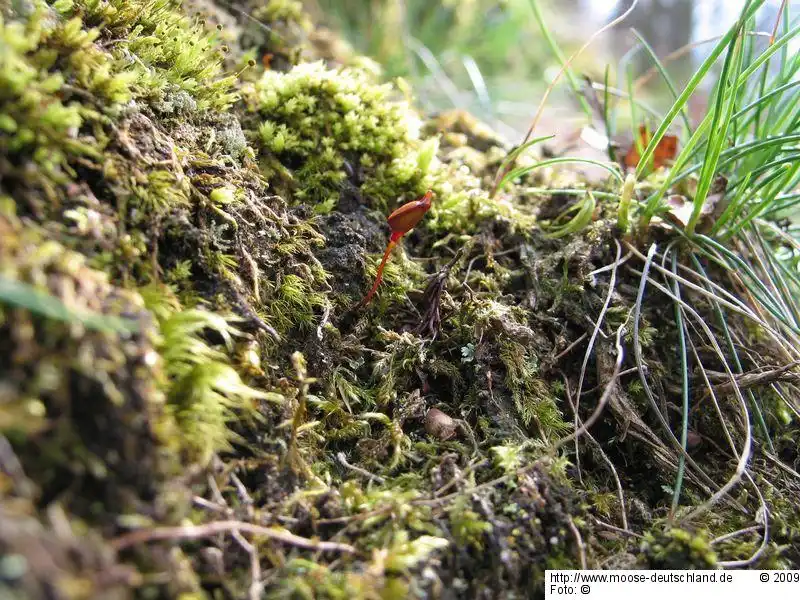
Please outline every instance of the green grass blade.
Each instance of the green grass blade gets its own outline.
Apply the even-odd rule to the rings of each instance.
[[[663,64],[651,46],[645,39],[636,29],[632,29],[633,34],[635,35],[639,42],[649,55],[669,90],[674,102],[678,100],[678,93],[674,82]],[[689,118],[688,107],[684,104],[681,108],[680,113],[684,121],[687,133],[691,134],[692,128]]]
[[[689,235],[693,232],[706,200],[709,191],[713,185],[719,159],[723,147],[727,142],[728,133],[735,106],[735,100],[738,89],[738,75],[741,71],[743,56],[741,45],[743,39],[742,28],[736,37],[731,40],[730,50],[727,54],[720,78],[720,82],[713,114],[709,140],[693,202],[693,210],[686,228]],[[728,79],[732,80],[730,90],[726,89]],[[728,74],[733,68],[733,74]],[[745,25],[742,21],[741,27]]]
[[[738,33],[739,28],[737,24],[724,35],[692,77],[684,90],[670,108],[661,124],[657,129],[640,159],[636,174],[640,179],[645,166],[652,157],[656,148],[674,119],[681,111],[690,97],[709,72],[719,57]],[[753,2],[749,2],[743,11],[743,17],[750,18],[766,0],[757,0]]]
[[[557,164],[572,163],[587,164],[602,168],[607,171],[621,183],[623,182],[623,178],[619,168],[612,164],[590,159],[574,158],[564,157],[544,160],[537,163],[538,164],[517,168],[512,170],[501,179],[498,189],[502,189],[506,184],[515,179],[540,168]]]
[[[138,326],[134,321],[87,311],[77,311],[70,308],[57,297],[36,288],[26,283],[0,276],[0,302],[12,306],[23,308],[40,316],[67,323],[77,323],[89,329],[109,333],[132,333],[138,330]]]

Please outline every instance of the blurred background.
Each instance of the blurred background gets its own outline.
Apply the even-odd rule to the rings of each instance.
[[[511,139],[517,138],[527,127],[545,88],[560,68],[541,29],[530,0],[311,0],[312,9],[329,25],[340,31],[356,49],[382,64],[387,77],[403,77],[412,84],[418,105],[429,112],[462,107],[484,120]],[[714,44],[706,41],[724,33],[736,20],[746,0],[641,0],[626,21],[601,37],[574,63],[575,72],[602,84],[608,64],[610,86],[626,90],[628,72],[637,85],[637,96],[658,110],[669,104],[669,97],[660,76],[647,77],[654,63],[637,38],[634,29],[665,63],[680,88]],[[579,48],[598,28],[630,8],[632,0],[538,0],[542,16],[550,32],[566,56]],[[544,133],[581,119],[575,96],[562,84],[551,97],[539,133]],[[781,0],[772,0],[759,12],[759,29],[770,34],[781,7]],[[694,97],[691,112],[701,114],[705,107],[703,92]],[[790,11],[800,8],[800,0],[787,0]]]

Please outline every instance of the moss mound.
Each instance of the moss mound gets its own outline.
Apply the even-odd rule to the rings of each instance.
[[[760,423],[750,428],[724,372],[732,347],[750,348],[739,373],[785,362],[790,351],[740,310],[719,324],[720,307],[704,287],[726,281],[719,264],[682,247],[676,257],[698,263],[708,275],[682,296],[698,319],[727,334],[731,346],[696,345],[690,444],[685,455],[674,434],[681,419],[681,330],[663,303],[669,281],[643,292],[642,280],[668,270],[667,255],[646,255],[648,243],[673,240],[655,227],[636,240],[620,231],[616,202],[585,204],[540,189],[588,186],[572,171],[545,170],[489,196],[493,178],[509,147],[463,112],[422,119],[395,88],[315,28],[296,1],[17,0],[0,3],[0,592],[15,598],[276,598],[539,597],[545,568],[628,566],[659,568],[798,565],[797,424],[785,405],[797,406],[792,386],[777,393],[771,383],[794,380],[791,369],[749,385],[763,406]],[[373,279],[388,233],[384,214],[429,189],[438,196],[429,214],[395,251],[376,299],[367,307],[356,306]],[[750,430],[755,450],[742,480],[740,442]],[[621,186],[611,179],[593,191],[615,195]],[[717,404],[703,392],[706,377]],[[676,475],[684,479],[675,503]]]

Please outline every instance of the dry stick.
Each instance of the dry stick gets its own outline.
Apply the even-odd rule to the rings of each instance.
[[[240,531],[234,530],[231,535],[237,542],[248,554],[250,558],[251,580],[248,592],[248,596],[249,600],[259,600],[262,594],[264,586],[261,580],[261,570],[259,557],[256,547],[244,538]]]
[[[766,371],[753,373],[754,372],[743,373],[736,376],[735,385],[741,389],[746,389],[754,386],[763,385],[784,379],[794,380],[798,375],[795,373],[788,373],[800,364],[800,359],[783,366]],[[729,381],[727,381],[717,386],[717,392],[721,394],[730,391],[734,385]]]
[[[783,0],[779,9],[775,24],[769,41],[770,46],[774,44],[777,33],[785,8],[787,4],[787,0]]]
[[[771,383],[779,381],[793,381],[796,379],[793,373],[791,377],[785,377],[786,371],[800,365],[800,360],[796,360],[784,365],[765,365],[757,366],[748,371],[737,374],[736,380],[740,387],[746,387],[754,385],[753,380],[757,383]],[[727,381],[727,376],[721,372],[708,370],[710,380],[717,382]],[[747,352],[749,359],[753,362],[761,356],[759,355],[754,356],[748,349],[742,347],[739,343],[735,343],[737,347]],[[738,338],[735,332],[731,332],[732,336]]]
[[[528,471],[540,465],[540,461],[537,460],[532,463],[511,473],[509,473],[484,483],[475,485],[469,488],[436,498],[415,500],[411,501],[410,504],[416,506],[435,506],[446,503],[460,496],[474,493],[483,489],[490,488],[510,480],[514,477],[523,475]],[[316,524],[345,524],[349,526],[356,522],[377,516],[380,516],[390,512],[395,508],[395,504],[389,504],[365,513],[344,517],[317,520]],[[343,532],[340,531],[337,536]],[[480,466],[479,463],[476,468]]]
[[[541,461],[535,460],[534,462],[519,469],[512,473],[508,473],[504,475],[484,483],[476,485],[462,491],[458,491],[438,498],[423,500],[414,500],[409,503],[416,506],[435,506],[439,504],[445,503],[463,494],[471,494],[480,490],[490,488],[505,482],[516,476],[524,475],[527,471],[531,470],[535,467],[540,466]]]
[[[639,370],[635,367],[630,367],[630,368],[623,370],[619,373],[619,379],[626,375],[637,372]],[[582,392],[582,397],[587,395],[595,392],[603,386],[601,385],[597,385],[594,387],[589,389]]]
[[[601,444],[592,436],[590,432],[586,431],[585,434],[589,440],[600,454],[602,458],[609,468],[616,485],[618,498],[620,504],[622,524],[624,529],[628,531],[628,525],[626,509],[622,484],[615,467],[613,463],[603,449]],[[570,390],[569,381],[565,374],[561,372],[562,379],[564,380],[566,397],[571,408],[575,413],[576,407],[572,400],[572,395]]]
[[[602,308],[594,326],[584,357],[579,377],[578,385],[575,396],[575,406],[574,423],[576,431],[579,427],[579,415],[581,394],[583,387],[583,383],[587,366],[592,354],[596,340],[612,298],[616,285],[616,279],[617,269],[620,263],[621,249],[619,242],[615,238],[616,250],[616,255],[611,272],[608,292]],[[579,441],[577,436],[575,439],[576,467],[578,474],[578,478],[582,483],[582,478],[580,464]]]
[[[757,525],[738,530],[718,537],[710,541],[710,545],[714,545],[742,535],[758,532],[763,528],[763,525]]]
[[[232,536],[239,545],[250,557],[251,581],[248,592],[249,600],[258,600],[263,592],[263,585],[261,581],[261,570],[260,561],[257,550],[239,531],[233,531]],[[229,477],[233,482],[240,497],[247,508],[247,518],[253,518],[253,501],[243,483],[233,472]],[[228,517],[232,516],[235,512],[229,506],[217,484],[213,475],[209,474],[207,478],[210,489],[219,506],[226,512]]]
[[[593,278],[597,275],[604,272],[612,270],[616,270],[618,266],[620,266],[629,260],[633,255],[633,253],[629,251],[620,261],[603,266],[590,272],[589,276]]]
[[[584,571],[588,569],[586,558],[585,547],[582,537],[571,516],[567,515],[567,523],[575,539],[577,544],[581,567]]]
[[[359,466],[350,464],[347,460],[344,452],[339,452],[336,456],[339,461],[343,466],[356,472],[366,477],[371,480],[374,480],[381,484],[385,483],[385,479],[378,475],[374,474]]]
[[[248,12],[234,5],[228,0],[221,0],[224,5],[230,10],[249,20],[267,32],[271,36],[275,36],[285,43],[287,41],[284,35],[278,33],[275,29],[258,19]]]
[[[356,549],[352,546],[347,544],[319,541],[295,535],[291,533],[240,521],[227,520],[214,522],[202,525],[191,525],[172,527],[164,527],[138,530],[123,535],[111,540],[111,546],[118,551],[140,544],[155,541],[193,539],[210,537],[222,533],[227,533],[236,531],[266,537],[271,540],[305,549],[349,553],[355,553]]]
[[[252,518],[254,514],[254,507],[255,503],[241,480],[237,477],[235,473],[230,473],[230,479],[233,483],[241,500],[245,506],[248,518]]]
[[[592,518],[596,524],[602,527],[628,536],[633,537],[640,539],[645,538],[642,535],[632,531],[626,529],[622,529],[613,525],[607,523],[592,515]]]
[[[240,250],[250,270],[250,276],[252,280],[253,297],[258,305],[262,305],[262,301],[260,293],[259,283],[260,275],[258,265],[244,247],[242,246]]]
[[[484,459],[467,467],[466,467],[459,477],[454,477],[440,488],[434,491],[434,497],[439,496],[455,485],[460,481],[464,481],[465,477],[474,471],[486,465],[490,461]]]
[[[207,476],[207,483],[215,502],[219,505],[224,506],[229,508],[225,499],[221,492],[219,487],[213,474],[209,473]]]
[[[33,495],[33,484],[27,477],[24,471],[22,464],[16,455],[11,444],[5,436],[0,433],[0,473],[5,473],[8,477],[13,485],[17,493],[24,496]]]
[[[557,363],[561,358],[567,354],[584,340],[589,334],[585,332],[574,341],[568,345],[565,349],[555,356],[552,360],[553,364]]]
[[[772,461],[775,465],[784,470],[789,474],[798,479],[800,479],[800,473],[799,473],[781,461],[776,457],[765,451],[762,451],[762,453],[768,460]]]
[[[556,84],[566,71],[574,59],[584,52],[593,41],[603,33],[626,19],[638,4],[638,0],[633,0],[631,6],[621,15],[596,31],[579,50],[578,50],[564,63],[556,76],[545,91],[533,120],[520,146],[524,146],[529,140],[543,113],[545,105],[549,96]],[[499,183],[502,179],[510,170],[514,161],[510,161],[508,165],[503,169],[499,170],[490,193],[490,198],[493,198],[497,192]]]
[[[314,522],[317,525],[325,525],[348,524],[381,515],[392,510],[395,505],[393,504],[386,504],[370,511],[353,515],[332,518],[318,519]]]
[[[696,48],[719,40],[724,36],[720,35],[687,44],[677,49],[666,56],[661,60],[662,65],[664,66],[684,56]],[[634,95],[651,79],[659,73],[658,66],[654,65],[634,81],[633,86]],[[770,34],[766,32],[746,32],[746,35],[768,37]]]
[[[211,511],[224,514],[227,516],[231,515],[232,511],[229,507],[220,505],[204,498],[199,496],[193,496],[192,500],[194,504]]]

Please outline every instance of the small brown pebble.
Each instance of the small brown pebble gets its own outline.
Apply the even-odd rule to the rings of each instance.
[[[428,434],[436,438],[441,441],[445,441],[453,437],[458,426],[458,422],[435,407],[428,410],[425,419],[425,428]]]
[[[694,432],[690,431],[687,434],[687,449],[693,449],[699,446],[702,442],[702,437],[698,434]]]

